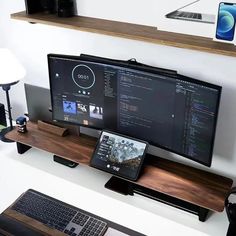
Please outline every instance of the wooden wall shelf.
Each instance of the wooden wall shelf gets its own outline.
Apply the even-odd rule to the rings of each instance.
[[[60,18],[55,15],[42,13],[33,14],[27,15],[26,12],[20,12],[18,13],[11,14],[11,18],[14,19],[21,20],[33,23],[38,23],[66,28],[71,29],[107,35],[125,38],[147,42],[152,43],[180,48],[190,49],[200,51],[223,55],[236,57],[236,46],[229,44],[216,42],[209,38],[204,37],[187,35],[163,31],[159,31],[154,27],[108,20],[80,16],[76,16],[69,18]]]
[[[140,177],[137,182],[127,181],[137,189],[146,188],[152,191],[156,191],[179,200],[195,205],[196,208],[201,208],[219,212],[224,211],[224,202],[226,197],[232,186],[233,181],[225,177],[214,174],[160,158],[149,155],[148,160]],[[65,137],[61,137],[38,129],[37,124],[30,122],[29,121],[27,127],[28,132],[24,134],[17,132],[16,129],[7,134],[7,138],[15,141],[19,144],[23,144],[26,148],[23,152],[18,150],[20,154],[32,147],[38,148],[55,154],[71,161],[88,165],[96,144],[96,139],[86,136],[79,137],[71,134]],[[201,219],[205,221],[205,216]]]

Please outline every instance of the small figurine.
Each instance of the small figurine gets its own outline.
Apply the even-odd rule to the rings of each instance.
[[[16,120],[17,131],[21,133],[25,133],[27,132],[27,128],[26,126],[27,122],[25,117],[18,117]]]

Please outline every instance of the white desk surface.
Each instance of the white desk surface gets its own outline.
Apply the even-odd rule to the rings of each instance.
[[[136,194],[133,196],[124,196],[104,188],[104,184],[108,181],[111,175],[86,166],[80,165],[73,169],[54,162],[52,159],[52,154],[44,151],[33,148],[22,155],[18,154],[15,143],[0,143],[0,212],[4,211],[18,196],[28,189],[31,188],[46,194],[85,210],[142,233],[149,236],[169,235],[194,236],[210,235],[215,236],[221,236],[226,235],[228,224],[225,212],[221,213],[210,213],[206,222],[200,222],[197,216]]]

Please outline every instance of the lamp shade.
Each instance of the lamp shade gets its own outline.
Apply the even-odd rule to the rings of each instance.
[[[6,85],[14,83],[18,81],[24,77],[26,73],[25,69],[22,66],[15,56],[9,50],[5,48],[0,48],[0,86],[2,85]]]

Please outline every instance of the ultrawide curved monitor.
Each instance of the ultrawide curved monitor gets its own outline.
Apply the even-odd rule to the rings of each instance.
[[[151,144],[164,149],[181,155],[207,166],[211,166],[217,117],[221,92],[222,87],[183,76],[171,71],[128,62],[82,56],[80,57],[49,54],[48,59],[50,82],[53,117],[54,120],[66,122],[81,126],[90,127],[101,130],[106,129],[147,141]]]

